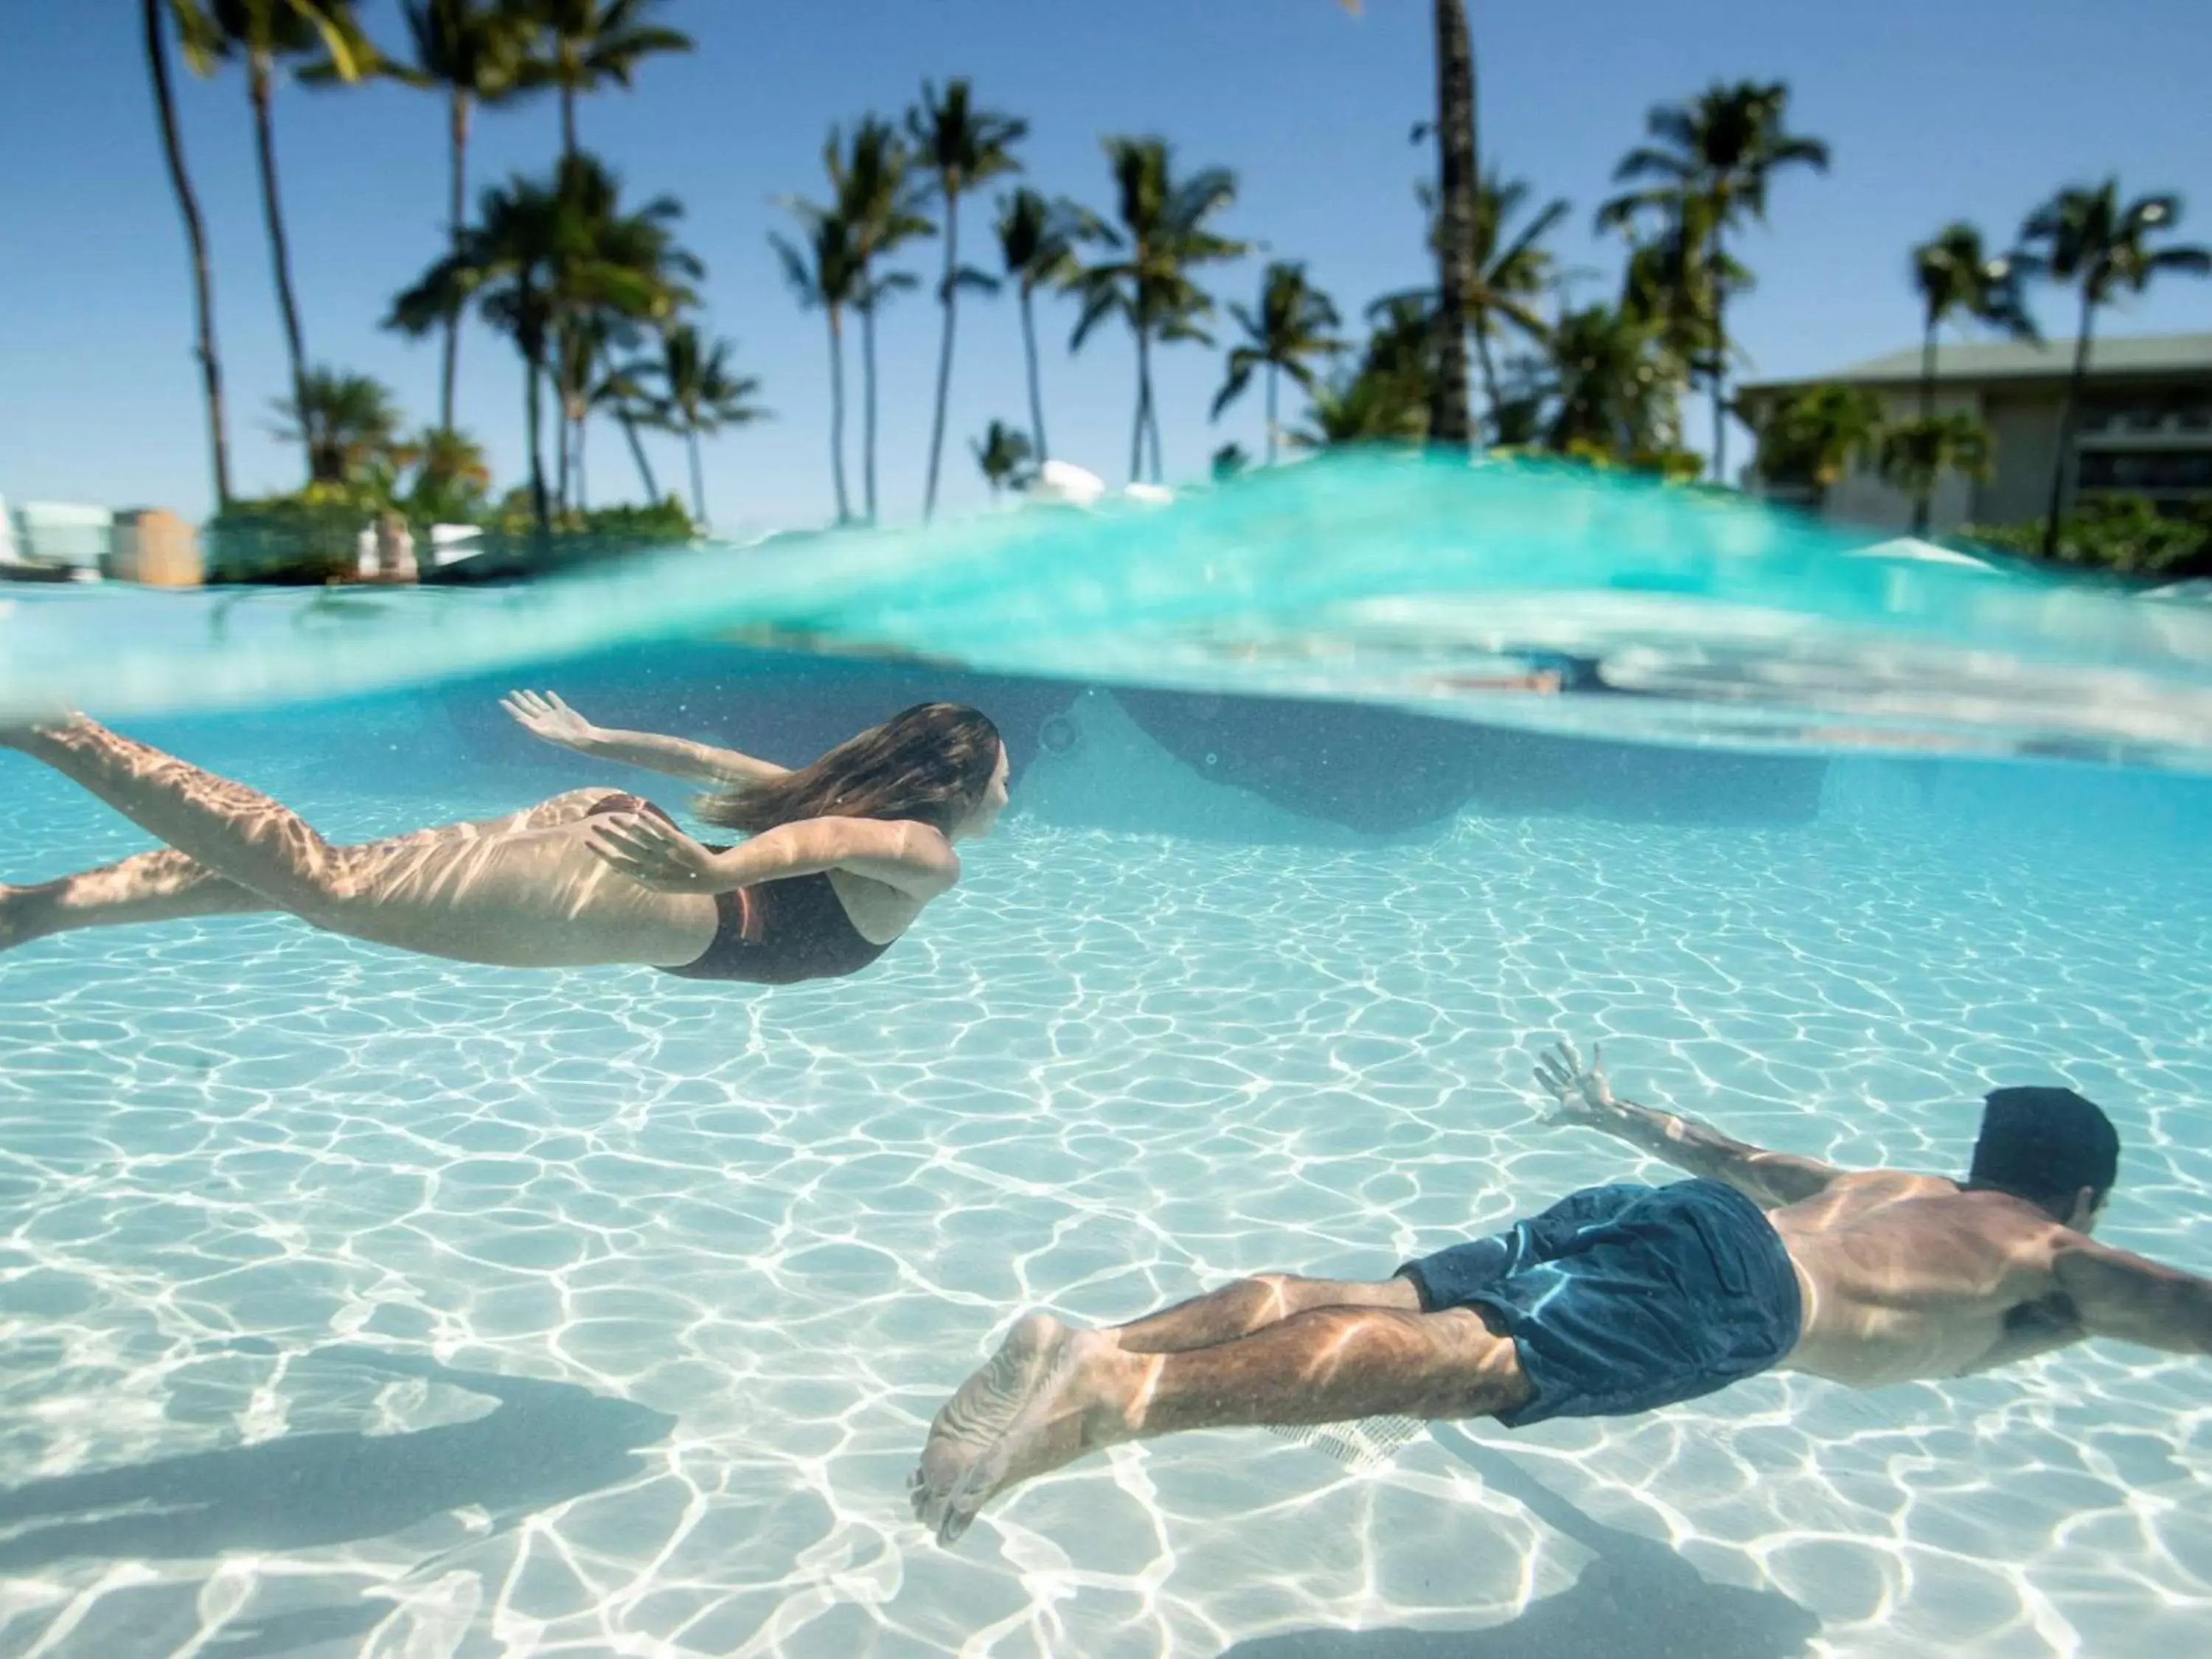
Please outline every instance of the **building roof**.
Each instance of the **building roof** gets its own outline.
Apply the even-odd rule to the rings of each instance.
[[[1940,343],[1936,352],[1936,379],[1950,383],[2066,378],[2071,371],[2075,340],[2068,338],[2039,342]],[[2212,332],[2092,338],[2088,372],[2104,375],[2203,374],[2212,376]],[[1922,349],[1913,346],[1818,375],[1743,384],[1741,392],[1753,394],[1814,384],[1905,385],[1918,383],[1922,369]]]

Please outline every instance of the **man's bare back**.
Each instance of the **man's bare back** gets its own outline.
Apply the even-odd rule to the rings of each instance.
[[[1781,1366],[1862,1389],[1982,1371],[2081,1340],[2088,1334],[2059,1279],[2058,1264],[2071,1243],[2089,1242],[2024,1200],[2004,1194],[1965,1190],[1950,1179],[1882,1170],[1838,1176],[1825,1192],[1767,1213],[1799,1272],[1807,1310],[1799,1343]]]
[[[1510,1428],[1559,1416],[1626,1415],[1705,1395],[1767,1370],[1788,1369],[1862,1389],[1984,1370],[2096,1335],[2212,1355],[2212,1282],[2097,1243],[2089,1232],[2117,1176],[2118,1135],[2100,1109],[2066,1088],[2006,1088],[1991,1093],[1967,1181],[1893,1170],[1856,1172],[1737,1141],[1703,1125],[1613,1097],[1603,1073],[1563,1042],[1538,1066],[1538,1082],[1559,1104],[1555,1121],[1601,1129],[1695,1177],[1661,1188],[1625,1183],[1582,1189],[1509,1229],[1407,1263],[1389,1281],[1358,1283],[1263,1274],[1109,1330],[1070,1330],[1042,1313],[1018,1321],[998,1352],[939,1413],[909,1491],[917,1517],[949,1544],[996,1495],[1105,1446],[1193,1428],[1319,1424],[1363,1417],[1492,1418]]]

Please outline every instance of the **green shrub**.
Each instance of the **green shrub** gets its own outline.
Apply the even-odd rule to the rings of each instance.
[[[207,582],[318,585],[350,576],[357,568],[359,534],[379,507],[359,501],[350,491],[317,486],[298,494],[234,501],[203,527],[202,542]]]
[[[315,485],[296,494],[235,501],[204,526],[202,541],[210,584],[319,585],[353,579],[357,572],[360,535],[382,511],[396,510],[407,519],[422,565],[428,570],[432,525],[475,523],[487,532],[478,550],[500,554],[480,567],[511,574],[621,552],[641,545],[690,540],[695,532],[689,514],[673,497],[649,505],[624,504],[556,515],[550,544],[539,543],[526,490],[514,492],[495,505],[465,488],[418,488],[395,500],[386,478],[371,477],[347,485]]]
[[[2179,514],[2162,514],[2143,497],[2090,497],[2061,520],[2056,556],[2060,562],[2124,574],[2173,580],[2212,574],[2212,504],[2198,503]],[[2039,522],[2016,526],[1965,526],[1948,539],[1960,544],[2033,558],[2041,556],[2045,527]]]

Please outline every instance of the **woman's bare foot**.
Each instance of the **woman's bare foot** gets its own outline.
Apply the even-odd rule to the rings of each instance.
[[[53,928],[40,924],[49,918],[51,907],[44,902],[45,896],[39,889],[0,885],[0,952],[46,936]]]
[[[54,731],[83,720],[84,716],[71,710],[56,709],[42,714],[0,714],[0,749],[27,749],[37,738]]]
[[[934,1420],[920,1468],[909,1480],[909,1493],[917,1517],[948,1546],[962,1536],[985,1504],[999,1494],[1127,1434],[1121,1373],[1156,1364],[1154,1357],[1123,1355],[1111,1331],[1069,1331],[1048,1316],[1033,1313],[1018,1322],[994,1358],[965,1383]]]

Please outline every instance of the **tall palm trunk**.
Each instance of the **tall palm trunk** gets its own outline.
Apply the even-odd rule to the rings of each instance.
[[[648,504],[657,504],[660,499],[656,481],[640,437],[635,420],[627,409],[618,409],[617,419],[623,430],[643,484]]]
[[[1918,416],[1923,426],[1933,419],[1938,319],[1931,307],[1926,319],[1918,397]],[[1924,481],[1916,492],[1911,533],[1917,538],[1925,534],[1930,521],[1930,498],[1933,480]]]
[[[554,377],[556,409],[556,423],[559,441],[556,455],[557,480],[556,499],[558,509],[565,514],[569,506],[571,422],[569,415],[570,398],[560,365],[566,361],[567,352],[559,345],[556,335]]]
[[[708,523],[706,504],[704,500],[698,428],[696,421],[687,420],[686,429],[696,521],[700,529],[704,530]]]
[[[142,0],[146,52],[156,102],[166,157],[186,234],[193,269],[197,336],[195,352],[202,368],[217,510],[228,507],[230,497],[221,368],[214,330],[211,281],[204,226],[185,166],[160,18],[162,0]]]
[[[1267,364],[1266,388],[1266,427],[1265,459],[1267,465],[1272,466],[1276,463],[1278,415],[1278,367],[1272,362]]]
[[[851,521],[842,443],[845,421],[842,334],[839,314],[834,307],[828,311],[832,386],[832,463],[838,522],[841,526]]]
[[[949,184],[945,191],[945,264],[940,298],[944,316],[933,418],[926,487],[924,520],[933,516],[938,487],[954,347],[957,311],[957,193]]]
[[[1473,319],[1473,334],[1476,343],[1488,413],[1487,436],[1484,446],[1498,441],[1502,400],[1491,343],[1490,313],[1486,309],[1477,308]]]
[[[456,87],[452,94],[450,114],[451,161],[449,198],[449,245],[455,257],[459,256],[465,222],[465,155],[470,129],[470,101],[466,92]],[[454,429],[459,333],[462,308],[458,303],[447,314],[443,346],[441,385],[441,427],[447,430]]]
[[[542,456],[541,413],[543,362],[543,342],[538,341],[526,345],[526,434],[533,512],[539,535],[550,534],[550,516]]]
[[[1164,470],[1161,451],[1158,404],[1147,391],[1147,425],[1150,436],[1152,483],[1158,483],[1164,482]]]
[[[562,129],[564,160],[574,158],[578,150],[576,126],[576,91],[573,83],[562,82],[560,92]]]
[[[1437,100],[1437,134],[1439,155],[1437,374],[1431,392],[1429,441],[1464,449],[1471,438],[1467,339],[1474,279],[1472,244],[1477,169],[1475,64],[1465,0],[1433,0]]]
[[[305,429],[305,349],[292,281],[276,173],[270,111],[274,69],[267,54],[257,51],[249,62],[248,87],[253,114],[265,218],[271,246],[276,283],[289,356],[295,404]],[[313,460],[309,456],[309,477],[313,478]]]
[[[586,458],[586,424],[588,413],[577,416],[574,425],[573,440],[574,456],[575,501],[578,510],[586,513],[589,512]]]
[[[860,308],[860,487],[863,490],[869,526],[876,523],[876,305],[872,300]]]
[[[1720,216],[1717,207],[1711,245],[1713,329],[1713,357],[1709,374],[1709,386],[1711,398],[1714,454],[1714,482],[1720,485],[1726,485],[1726,378],[1729,341],[1724,321],[1725,290],[1723,266],[1724,251]]]
[[[1132,483],[1141,481],[1143,475],[1144,441],[1151,403],[1148,338],[1141,325],[1135,333],[1138,368],[1138,397],[1133,426],[1130,476]]]
[[[2073,453],[2080,393],[2087,367],[2094,320],[2094,304],[2086,276],[2075,358],[2062,410],[2057,451],[2054,465],[2041,552],[2045,560],[2056,558],[2058,548],[2060,516],[2064,501],[2068,473],[2075,464]]]
[[[1038,359],[1034,328],[1030,288],[1025,280],[1020,287],[1018,297],[1027,370],[1027,380],[1036,462],[1040,465],[1051,455],[1047,443],[1041,395]]]
[[[876,524],[878,516],[877,480],[877,381],[873,301],[861,307],[861,318],[864,393],[863,424],[865,514],[867,524]]]

